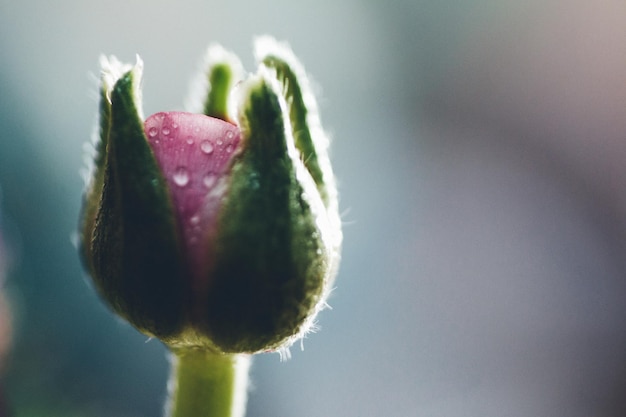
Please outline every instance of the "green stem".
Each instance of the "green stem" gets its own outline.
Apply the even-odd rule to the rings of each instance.
[[[171,373],[169,387],[169,398],[166,411],[168,417],[243,417],[246,403],[248,371],[250,359],[248,355],[219,354],[197,349],[176,350],[172,355]]]

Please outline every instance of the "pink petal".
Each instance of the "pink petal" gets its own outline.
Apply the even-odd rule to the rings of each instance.
[[[211,238],[216,229],[216,222],[225,188],[224,184],[229,172],[232,159],[238,148],[240,141],[240,132],[236,126],[222,120],[199,114],[180,112],[165,112],[152,115],[145,122],[144,128],[146,135],[168,184],[173,201],[178,223],[182,235],[193,277],[199,291],[207,284],[206,278],[213,260],[211,254]]]

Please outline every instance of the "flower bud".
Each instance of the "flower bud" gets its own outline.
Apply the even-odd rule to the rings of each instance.
[[[320,126],[314,99],[309,90],[305,73],[288,48],[267,37],[257,41],[258,71],[237,84],[241,65],[232,54],[210,53],[202,106],[204,113],[161,112],[142,120],[139,85],[143,66],[139,59],[134,67],[123,65],[113,58],[103,61],[99,133],[85,195],[81,221],[81,255],[97,288],[112,309],[145,334],[159,338],[171,347],[200,347],[222,352],[254,352],[287,348],[310,328],[318,311],[323,308],[337,270],[342,237],[334,179],[328,157],[328,141]]]

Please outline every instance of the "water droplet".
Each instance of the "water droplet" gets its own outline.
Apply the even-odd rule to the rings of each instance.
[[[189,182],[189,176],[186,168],[181,166],[182,167],[178,167],[174,173],[172,178],[175,184],[181,187],[182,187],[186,186]]]
[[[213,145],[208,141],[206,140],[202,142],[200,146],[202,152],[206,154],[211,154],[213,151]]]
[[[188,145],[192,145],[194,142],[192,137],[188,137],[186,141],[186,142]]]
[[[230,153],[233,151],[233,147],[232,145],[228,145],[226,148],[226,150],[229,154]]]
[[[170,133],[170,129],[168,127],[164,127],[162,130],[163,135],[169,135]]]
[[[171,129],[177,129],[178,127],[179,126],[175,123],[173,123],[171,127],[173,128]]]
[[[222,145],[223,143],[224,142],[220,139],[217,140],[217,145]]]
[[[156,136],[158,132],[158,129],[155,127],[151,127],[148,133],[149,137],[153,137],[152,138]]]
[[[197,225],[199,223],[200,219],[199,215],[195,215],[190,218],[190,223],[193,225]]]
[[[228,139],[232,139],[234,135],[235,134],[231,131],[228,131],[226,135],[226,136]]]
[[[210,173],[206,175],[205,175],[203,179],[203,183],[205,187],[209,188],[213,187],[216,182],[217,178],[218,177],[214,174]]]

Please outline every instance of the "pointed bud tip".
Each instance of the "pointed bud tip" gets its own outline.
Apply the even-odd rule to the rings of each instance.
[[[101,55],[99,60],[101,68],[101,75],[102,89],[106,92],[106,96],[110,103],[111,100],[111,92],[119,80],[126,74],[132,73],[132,75],[135,81],[135,94],[138,99],[140,96],[139,87],[143,72],[143,62],[139,55],[136,55],[136,63],[133,65],[121,62],[117,57],[113,55],[109,56]]]

